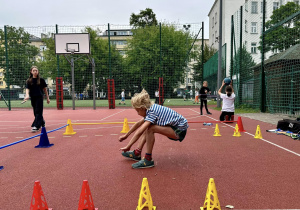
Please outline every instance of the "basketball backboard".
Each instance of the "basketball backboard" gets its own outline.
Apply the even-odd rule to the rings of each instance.
[[[59,34],[55,34],[55,53],[58,54],[90,54],[90,38],[88,33],[61,33]]]

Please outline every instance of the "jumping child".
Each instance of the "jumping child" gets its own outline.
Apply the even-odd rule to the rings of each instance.
[[[32,128],[31,132],[37,132],[40,128],[45,126],[45,122],[43,116],[43,92],[45,93],[47,100],[48,105],[50,102],[49,96],[47,90],[47,85],[44,79],[40,77],[38,69],[36,66],[32,66],[30,70],[30,77],[27,79],[26,84],[26,92],[25,96],[24,101],[27,101],[30,96],[31,100],[31,104],[33,108],[34,116],[34,120],[31,126]]]
[[[188,125],[187,121],[184,117],[173,110],[167,107],[162,106],[151,102],[149,94],[144,90],[140,91],[142,92],[134,95],[131,100],[132,106],[136,111],[138,115],[142,116],[143,118],[133,125],[127,134],[119,137],[119,141],[121,142],[128,138],[134,131],[135,133],[129,142],[125,147],[121,148],[123,156],[134,160],[139,161],[139,162],[132,164],[132,168],[146,168],[154,166],[154,162],[152,159],[152,151],[154,146],[155,138],[155,133],[158,133],[167,137],[172,140],[181,142],[185,137],[187,131]],[[137,149],[129,151],[132,146],[139,138],[140,140]],[[146,142],[146,152],[145,156],[142,160],[141,157],[142,148]]]

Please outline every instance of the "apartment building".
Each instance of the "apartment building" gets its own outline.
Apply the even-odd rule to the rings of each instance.
[[[222,45],[227,44],[226,55],[226,75],[229,75],[230,65],[230,60],[231,28],[231,17],[234,16],[235,28],[235,35],[242,34],[242,42],[243,44],[251,55],[255,63],[261,63],[261,55],[258,49],[259,44],[262,33],[263,9],[263,0],[222,0]],[[215,0],[215,1],[208,15],[209,17],[209,45],[213,47],[218,50],[219,28],[219,20],[220,0]],[[266,0],[266,21],[270,20],[270,18],[274,10],[287,3],[292,1],[299,5],[299,0]],[[268,58],[276,52],[267,52],[264,58]],[[240,28],[240,17],[241,11],[242,13],[242,28]],[[239,39],[235,41],[239,43]],[[242,5],[242,11],[241,10]]]

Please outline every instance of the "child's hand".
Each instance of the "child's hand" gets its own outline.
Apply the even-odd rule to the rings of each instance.
[[[125,135],[119,137],[119,141],[121,142],[125,140],[126,139],[127,139],[126,133]]]
[[[120,149],[121,151],[126,152],[130,150],[130,147],[126,147],[128,146],[121,148]]]

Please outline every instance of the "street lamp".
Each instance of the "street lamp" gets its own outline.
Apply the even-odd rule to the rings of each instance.
[[[187,58],[186,63],[186,88],[188,88],[188,72],[189,74],[188,61],[187,63],[188,59],[188,45],[187,47],[188,43],[188,35],[186,38],[187,55],[186,60]],[[190,24],[186,25],[183,25],[183,27],[187,32],[191,26]]]

